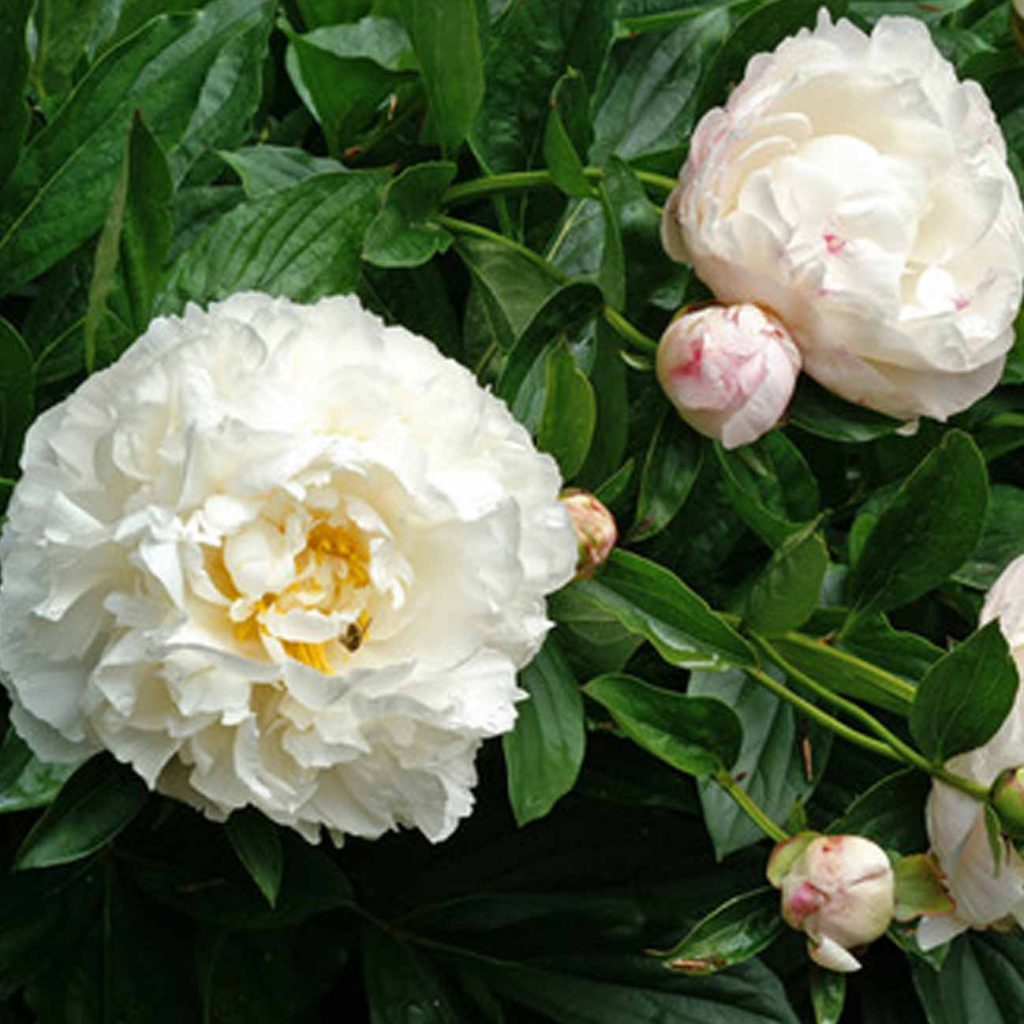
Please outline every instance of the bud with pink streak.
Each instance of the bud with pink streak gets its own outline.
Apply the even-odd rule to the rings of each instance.
[[[833,971],[846,973],[860,970],[861,964],[849,950],[868,944],[884,934],[892,919],[895,907],[895,879],[888,856],[877,844],[860,836],[802,833],[777,846],[768,864],[768,878],[782,893],[782,914],[788,925],[807,934],[809,955],[818,964]]]
[[[607,507],[591,493],[577,489],[569,489],[562,493],[561,500],[569,512],[578,547],[577,576],[589,576],[608,559],[618,540],[618,533],[615,519]]]
[[[720,441],[729,450],[759,439],[779,422],[790,400],[801,365],[800,353],[780,320],[754,304],[740,304],[729,306],[713,305],[677,316],[661,338],[657,359],[658,376],[661,386],[681,416],[700,433]]]

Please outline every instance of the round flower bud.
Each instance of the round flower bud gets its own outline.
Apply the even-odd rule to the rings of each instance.
[[[1012,839],[1020,840],[1024,839],[1024,768],[1007,769],[998,776],[991,790],[990,802],[999,820],[1003,834]]]
[[[834,972],[853,972],[862,966],[849,950],[869,943],[883,934],[891,921],[895,907],[894,876],[888,857],[878,845],[862,837],[849,835],[823,836],[808,840],[801,836],[789,841],[806,843],[779,879],[769,871],[769,876],[782,893],[782,915],[788,925],[807,934],[809,954],[814,961]]]
[[[251,292],[155,322],[121,358],[40,417],[29,432],[0,547],[0,662],[15,728],[43,761],[76,761],[104,748],[136,771],[150,787],[193,804],[218,821],[247,804],[314,841],[322,834],[374,837],[399,826],[416,827],[434,842],[445,838],[472,809],[476,752],[485,738],[511,730],[521,698],[515,675],[537,651],[550,627],[544,597],[572,578],[577,553],[555,461],[538,451],[505,406],[424,338],[385,324],[351,297],[333,297],[308,306]]]
[[[783,325],[773,315],[752,304],[727,306],[713,305],[678,315],[662,335],[657,356],[657,375],[663,389],[682,417],[700,433],[720,441],[728,450],[754,441],[777,425],[790,400],[800,368],[800,354]]]
[[[569,489],[563,493],[561,500],[568,510],[577,542],[578,555],[576,568],[577,576],[587,576],[607,561],[617,542],[618,536],[616,521],[607,507],[591,493],[577,489]]]
[[[983,746],[951,758],[947,765],[949,770],[991,790],[991,802],[1007,834],[998,839],[998,858],[994,855],[983,804],[967,794],[934,780],[926,807],[926,821],[933,852],[945,876],[945,884],[955,904],[954,913],[923,918],[918,928],[917,939],[925,950],[940,945],[968,928],[982,929],[1014,922],[1024,925],[1024,861],[1008,837],[1017,836],[1022,814],[1019,766],[1024,756],[1024,685],[999,730]],[[1024,663],[1024,558],[1018,558],[1006,568],[988,593],[980,618],[981,625],[997,618],[1020,671]]]
[[[835,23],[823,8],[816,27],[784,40],[774,52],[755,55],[724,107],[709,111],[696,128],[678,186],[664,208],[663,241],[672,258],[689,261],[720,302],[756,302],[776,312],[803,351],[804,371],[845,399],[908,421],[922,415],[943,419],[973,403],[997,384],[1011,343],[1024,285],[1024,208],[1007,160],[1006,145],[987,98],[977,82],[961,82],[918,19],[882,16],[869,36],[846,19]]]

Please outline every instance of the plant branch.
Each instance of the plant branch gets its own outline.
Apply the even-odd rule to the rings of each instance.
[[[451,186],[442,198],[442,205],[455,206],[499,194],[551,188],[557,187],[549,170],[535,170],[488,175]],[[675,179],[652,172],[633,169],[633,173],[640,182],[646,186],[668,194],[676,187]],[[590,182],[601,182],[604,178],[604,170],[596,167],[586,167],[583,172]]]
[[[789,838],[789,834],[772,820],[767,814],[739,784],[729,772],[723,769],[713,776],[718,785],[724,790],[749,819],[769,837],[777,842],[782,842]]]

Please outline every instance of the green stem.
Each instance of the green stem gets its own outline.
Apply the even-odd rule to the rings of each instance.
[[[502,193],[527,191],[557,187],[549,170],[535,170],[488,175],[452,186],[442,198],[442,205],[449,206],[463,204]],[[668,194],[677,186],[675,179],[657,173],[633,169],[633,173],[642,184]],[[584,173],[589,181],[598,182],[604,180],[604,170],[596,167],[585,167]]]
[[[714,779],[753,823],[757,826],[769,837],[777,842],[781,842],[790,838],[788,833],[773,821],[739,784],[731,774],[723,769],[715,774]]]
[[[482,225],[445,215],[434,217],[435,222],[454,233],[480,238],[503,246],[523,257],[545,272],[562,286],[570,282],[570,278],[556,266],[537,253],[521,243]],[[643,333],[617,311],[606,304],[602,307],[601,314],[606,323],[621,337],[632,346],[647,354],[657,353],[658,342]]]
[[[933,764],[860,705],[838,695],[788,662],[769,642],[755,633],[751,633],[750,638],[756,647],[760,650],[795,682],[837,707],[860,722],[877,736],[901,759],[913,766],[982,801],[987,800],[987,789],[940,766]]]
[[[873,753],[898,762],[903,760],[886,744],[862,733],[824,711],[816,705],[794,693],[763,670],[756,668],[745,668],[746,673],[767,689],[783,700],[791,704],[807,717],[833,732],[840,737]]]

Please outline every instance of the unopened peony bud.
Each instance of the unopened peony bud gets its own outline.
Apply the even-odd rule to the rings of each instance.
[[[618,536],[615,519],[605,505],[587,491],[571,489],[564,492],[561,499],[568,510],[578,543],[577,575],[588,575],[607,560],[615,546]]]
[[[664,391],[686,421],[704,435],[720,440],[728,450],[754,441],[776,425],[789,403],[801,364],[800,353],[780,320],[751,303],[729,306],[714,305],[678,316],[663,334],[657,356],[658,377]]]
[[[895,905],[894,876],[888,857],[877,844],[858,836],[812,836],[804,834],[778,845],[767,867],[769,880],[782,891],[782,916],[790,926],[808,934],[810,958],[825,968],[844,973],[860,970],[861,965],[849,950],[873,941],[884,933],[892,920]]]
[[[1002,832],[1011,839],[1024,841],[1024,767],[1006,769],[997,778],[991,789],[990,802],[998,818]]]

